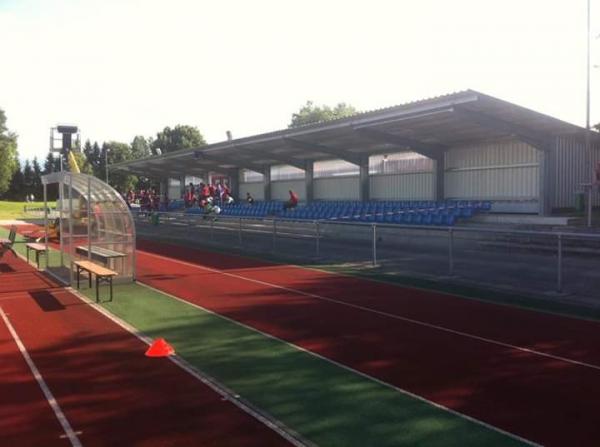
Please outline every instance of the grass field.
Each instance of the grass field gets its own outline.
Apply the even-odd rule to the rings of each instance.
[[[33,217],[31,214],[27,214],[24,210],[25,205],[30,208],[43,208],[45,202],[22,202],[0,201],[0,220],[17,219],[24,219]],[[48,202],[49,206],[53,209],[56,205],[56,202]]]

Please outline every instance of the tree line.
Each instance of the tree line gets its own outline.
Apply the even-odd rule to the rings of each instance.
[[[93,175],[105,181],[106,175],[106,166],[118,163],[176,151],[201,147],[206,145],[206,141],[198,128],[187,125],[178,125],[174,127],[166,127],[153,137],[135,136],[130,143],[111,141],[100,143],[86,140],[82,147],[75,149],[74,154],[81,172]],[[0,200],[9,200],[22,201],[32,195],[38,200],[42,200],[43,192],[42,175],[60,171],[61,157],[66,170],[68,163],[64,155],[48,153],[42,164],[38,158],[28,159],[21,163],[18,156],[17,135],[6,127],[6,115],[0,108]],[[333,107],[316,105],[309,100],[298,112],[293,114],[289,124],[290,128],[352,115],[356,113],[355,108],[342,102]],[[124,192],[131,188],[147,188],[153,185],[154,179],[119,172],[109,172],[109,183],[119,191]],[[56,200],[57,190],[54,185],[47,190],[48,200]]]

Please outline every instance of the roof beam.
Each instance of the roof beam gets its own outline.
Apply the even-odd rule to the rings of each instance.
[[[285,143],[292,147],[323,153],[334,157],[360,166],[363,162],[362,157],[358,154],[353,154],[340,149],[334,148],[317,143],[301,140],[294,138],[282,137]]]
[[[439,159],[443,152],[447,150],[448,146],[437,144],[426,143],[418,140],[366,127],[353,127],[354,130],[360,134],[372,140],[387,143],[393,144],[400,147],[405,148],[424,156],[433,159]]]
[[[273,160],[279,163],[292,166],[299,169],[305,170],[306,166],[306,162],[302,160],[297,159],[293,157],[286,156],[282,154],[274,154],[261,149],[249,148],[246,153],[251,153],[262,158]]]
[[[194,151],[194,157],[201,160],[213,161],[219,164],[226,164],[235,166],[239,168],[250,170],[257,172],[264,175],[265,171],[270,168],[260,164],[249,161],[240,161],[239,159],[231,160],[226,157],[222,157],[209,152],[201,151]]]
[[[513,136],[530,145],[540,150],[547,151],[551,149],[551,138],[545,135],[543,135],[517,124],[507,122],[498,118],[487,115],[480,112],[469,110],[463,107],[455,106],[454,113],[461,118],[475,123],[485,128],[504,133]]]

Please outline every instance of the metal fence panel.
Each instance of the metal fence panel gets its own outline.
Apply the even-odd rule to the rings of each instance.
[[[359,269],[376,267],[381,272],[407,277],[412,277],[497,288],[504,290],[540,294],[561,294],[573,299],[600,300],[600,234],[505,230],[499,228],[415,226],[345,222],[332,220],[312,221],[296,221],[288,219],[252,219],[220,216],[216,218],[173,213],[162,213],[158,225],[154,225],[142,212],[137,218],[138,235],[143,238],[180,242],[201,247],[211,247],[262,256],[267,255],[300,263],[316,263]]]

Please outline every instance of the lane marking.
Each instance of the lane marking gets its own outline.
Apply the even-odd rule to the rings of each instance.
[[[268,338],[284,344],[294,349],[329,363],[342,369],[372,381],[380,385],[410,397],[478,425],[524,443],[531,446],[541,447],[541,444],[539,444],[470,416],[464,414],[438,403],[370,375],[366,373],[307,349],[271,334],[262,331],[258,329],[236,320],[169,293],[142,282],[138,279],[136,282],[140,285],[149,289],[207,313],[261,335]]]
[[[286,440],[296,447],[316,447],[313,443],[305,439],[298,433],[283,424],[273,417],[261,411],[246,401],[241,399],[239,395],[230,390],[215,379],[197,369],[180,356],[176,354],[166,358],[221,396],[222,400],[230,401],[234,405],[274,431]],[[65,286],[64,290],[72,294],[117,325],[137,338],[148,346],[152,345],[153,339],[145,335],[125,321],[116,316],[106,309],[77,290],[69,286]]]
[[[455,416],[533,447],[542,447],[542,445],[447,407],[365,373],[275,336],[261,331],[255,328],[205,308],[199,305],[153,287],[138,280],[136,282],[142,286],[181,302],[268,338],[278,341],[292,348],[324,361],[390,389],[451,414]],[[226,399],[270,428],[297,447],[312,447],[314,444],[272,417],[256,409],[247,402],[240,400],[239,395],[228,389],[211,377],[197,369],[180,356],[175,355],[168,357],[171,361],[209,387]],[[149,346],[153,340],[144,335],[128,323],[111,313],[106,309],[71,287],[67,286],[63,289],[68,291]],[[60,283],[64,283],[60,278],[51,272],[45,271]],[[182,261],[178,261],[184,264],[199,268],[200,266]],[[170,261],[177,261],[170,258],[163,258]],[[150,254],[141,250],[142,254],[150,255]]]
[[[42,391],[46,399],[63,429],[65,435],[69,440],[73,447],[82,447],[81,443],[72,427],[49,388],[25,347],[16,331],[10,322],[4,310],[0,306],[0,314],[9,331]]]
[[[316,294],[271,283],[199,265],[180,260],[138,250],[142,256],[148,256],[184,265],[238,279],[286,291],[292,293],[320,300],[337,304],[356,309],[393,319],[455,335],[506,348],[512,349],[529,354],[588,368],[600,371],[600,366],[590,363],[547,353],[524,347],[519,346],[477,335],[414,319],[397,315],[356,304],[350,303]]]

